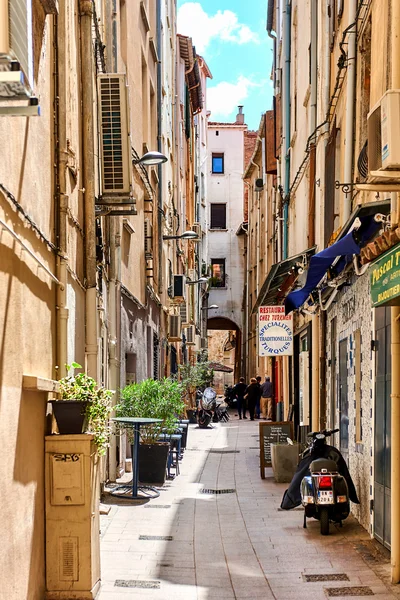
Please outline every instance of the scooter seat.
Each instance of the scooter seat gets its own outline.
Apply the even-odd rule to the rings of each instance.
[[[311,462],[310,467],[311,474],[312,473],[319,472],[323,469],[327,471],[328,472],[337,472],[338,468],[336,462],[333,460],[328,459],[324,458],[320,458]]]

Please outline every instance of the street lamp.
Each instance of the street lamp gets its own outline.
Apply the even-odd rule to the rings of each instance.
[[[189,285],[199,284],[208,283],[208,278],[204,277],[202,277],[197,280],[193,281],[189,280],[186,280],[186,284]]]
[[[202,307],[201,311],[202,310],[206,310],[217,309],[220,307],[218,305],[214,304],[213,304],[208,307]]]
[[[163,240],[183,239],[196,241],[200,241],[196,232],[189,230],[180,235],[167,236],[163,236]]]
[[[132,164],[142,164],[147,166],[156,165],[164,163],[168,161],[167,157],[161,153],[156,151],[150,151],[145,154],[140,158],[136,159],[132,159]]]

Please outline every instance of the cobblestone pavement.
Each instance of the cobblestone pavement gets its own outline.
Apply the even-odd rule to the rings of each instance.
[[[187,450],[181,463],[181,474],[163,487],[159,498],[142,505],[120,501],[112,506],[108,515],[102,517],[102,587],[98,600],[128,600],[132,599],[171,600],[231,600],[235,599],[320,600],[330,597],[340,598],[374,596],[380,600],[400,597],[398,587],[389,584],[389,560],[386,554],[352,518],[347,519],[342,528],[331,527],[331,536],[320,537],[318,521],[310,521],[307,530],[303,530],[303,513],[299,509],[289,512],[278,510],[286,484],[275,484],[270,468],[266,470],[266,480],[259,478],[258,422],[238,421],[233,415],[229,423],[216,425],[213,429],[202,430],[190,425]],[[345,580],[306,581],[309,575],[340,575]],[[203,494],[202,489],[235,490],[226,494]],[[150,536],[169,536],[170,540],[154,539]],[[146,535],[149,539],[138,539]]]

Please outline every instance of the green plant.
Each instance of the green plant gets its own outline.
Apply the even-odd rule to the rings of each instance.
[[[183,364],[179,365],[179,369],[186,407],[191,409],[195,409],[195,393],[197,389],[203,389],[211,385],[213,380],[213,371],[210,366],[210,362],[207,360],[207,356],[205,352],[199,354],[197,362],[193,364]]]
[[[92,378],[83,372],[75,375],[68,375],[59,381],[61,400],[74,400],[88,403],[85,410],[85,416],[87,420],[87,432],[93,434],[98,454],[104,455],[109,444],[111,429],[109,421],[109,417],[112,410],[112,405],[111,401],[114,391],[102,387],[98,387],[97,382]],[[72,364],[66,366],[68,374],[72,369],[82,369],[81,365],[73,361]]]
[[[127,385],[121,392],[121,398],[120,402],[116,407],[116,413],[118,417],[129,417],[152,418],[161,419],[161,422],[144,426],[140,429],[142,443],[153,444],[158,442],[160,432],[164,430],[169,433],[173,433],[175,431],[178,421],[177,417],[183,414],[184,408],[184,403],[182,400],[182,387],[181,383],[170,378],[165,378],[161,380],[148,379],[138,383]]]

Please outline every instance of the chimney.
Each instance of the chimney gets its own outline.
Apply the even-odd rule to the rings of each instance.
[[[236,124],[240,124],[242,125],[244,124],[244,120],[243,105],[239,105],[238,107],[238,111],[239,111],[236,117]]]

